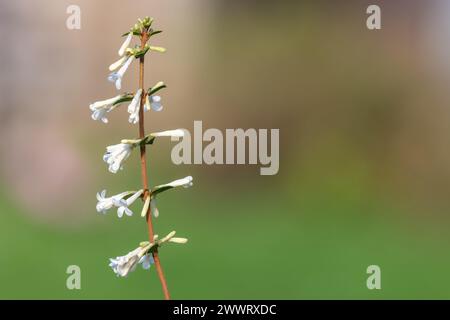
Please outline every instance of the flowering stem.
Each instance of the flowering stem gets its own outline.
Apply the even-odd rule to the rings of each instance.
[[[146,161],[146,144],[140,144],[141,173],[144,192],[143,198],[145,202],[146,197],[150,196],[148,181]],[[152,254],[154,259],[155,265],[162,287],[165,299],[169,301],[170,296],[158,254],[157,248]],[[144,119],[144,112],[145,94],[142,94],[141,97],[139,113],[139,136],[142,140],[145,136]],[[148,227],[149,239],[150,243],[154,241],[154,233],[150,206],[146,215],[146,219]],[[140,56],[139,69],[139,86],[144,93],[144,55]],[[148,33],[144,30],[140,37],[141,41],[141,48],[143,50],[148,40]]]

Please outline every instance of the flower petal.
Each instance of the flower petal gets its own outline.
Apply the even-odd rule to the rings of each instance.
[[[126,38],[122,45],[118,51],[119,56],[123,56],[132,39],[133,33],[134,32],[130,32]]]

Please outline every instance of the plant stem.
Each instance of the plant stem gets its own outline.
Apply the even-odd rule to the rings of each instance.
[[[141,139],[145,137],[144,118],[144,105],[145,101],[144,80],[144,56],[141,55],[139,63],[139,86],[142,90],[139,113],[139,136]],[[150,196],[146,162],[146,145],[141,143],[140,148],[141,174],[144,192],[143,199],[145,202],[146,197]],[[153,255],[155,265],[162,287],[165,299],[170,301],[170,296],[157,250],[154,250]],[[147,226],[148,224],[149,241],[154,242],[154,233],[150,205],[146,215]],[[148,35],[146,31],[144,31],[141,36],[141,49],[144,49],[145,45],[148,40]]]

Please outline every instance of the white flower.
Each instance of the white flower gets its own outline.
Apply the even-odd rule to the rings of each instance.
[[[134,56],[130,56],[126,61],[120,68],[118,71],[112,73],[108,76],[108,80],[111,82],[115,82],[116,89],[119,90],[121,89],[121,84],[122,78],[129,66],[132,62],[134,58]]]
[[[118,51],[119,56],[123,56],[125,52],[125,51],[128,47],[132,39],[133,33],[131,30],[130,32],[126,38],[122,45]]]
[[[103,159],[109,166],[109,171],[113,173],[117,173],[119,169],[123,169],[123,163],[130,155],[134,147],[134,144],[123,143],[113,145],[106,147],[106,152],[103,157]]]
[[[165,185],[166,186],[173,187],[171,188],[182,186],[186,188],[191,187],[193,184],[193,180],[192,176],[187,176],[187,177],[173,181]]]
[[[149,249],[149,245],[143,247],[141,246],[130,252],[124,256],[119,256],[115,258],[111,258],[109,266],[113,269],[114,273],[118,276],[126,277],[128,274],[136,269],[137,264],[142,263],[144,268],[147,269],[150,267],[150,264],[154,263],[153,259],[148,258],[142,259],[146,256]]]
[[[152,190],[152,197],[154,198],[157,194],[170,189],[181,186],[187,188],[192,186],[193,184],[193,180],[192,176],[188,176],[186,177],[181,179],[175,180],[169,183],[161,185],[155,186]],[[153,206],[156,206],[156,203],[154,201]]]
[[[154,234],[153,243],[146,242],[142,242],[140,246],[134,250],[123,256],[119,256],[115,258],[110,258],[110,262],[109,266],[113,269],[114,273],[118,276],[126,277],[129,273],[135,270],[138,264],[141,264],[144,269],[149,269],[154,262],[154,260],[150,249],[155,246],[160,246],[165,243],[168,242],[183,244],[187,243],[188,239],[175,237],[176,232],[172,231],[166,236],[160,240],[158,240],[158,236]]]
[[[117,206],[117,204],[122,204],[127,202],[123,199],[123,198],[132,193],[134,192],[132,191],[127,191],[110,197],[106,197],[106,190],[100,191],[102,192],[97,193],[97,198],[98,202],[96,206],[96,208],[97,212],[105,214],[107,210],[112,208],[113,206]]]
[[[129,122],[135,124],[139,122],[139,116],[140,102],[142,91],[142,89],[138,89],[134,97],[128,107],[128,113],[130,113],[129,120]]]
[[[156,137],[184,137],[185,133],[183,129],[177,129],[173,130],[169,130],[160,132],[152,133],[151,132],[151,136]]]
[[[143,192],[143,190],[141,189],[133,194],[133,195],[125,200],[121,199],[114,203],[118,208],[117,213],[118,217],[120,218],[122,217],[124,213],[128,216],[132,216],[133,212],[128,208],[131,204],[133,204],[135,200],[141,196]]]
[[[154,216],[156,219],[159,215],[159,211],[156,206],[156,196],[152,196],[154,197],[151,197],[150,204],[150,208],[151,212]]]
[[[143,268],[144,269],[149,269],[154,262],[153,256],[149,253],[145,255],[139,260],[140,265],[141,263]]]
[[[122,57],[118,60],[110,65],[109,68],[110,71],[113,71],[117,69],[123,65],[124,64],[128,57],[126,56],[124,56]]]
[[[148,112],[151,108],[154,111],[158,112],[162,110],[163,108],[162,104],[161,103],[161,97],[157,95],[153,95],[149,97],[147,94],[146,98],[144,110]]]
[[[107,113],[113,110],[118,105],[112,105],[115,103],[120,99],[122,98],[122,95],[119,95],[112,98],[100,101],[95,102],[89,105],[91,111],[93,112],[91,117],[95,120],[100,120],[104,123],[108,123],[108,119],[106,117],[106,113]]]

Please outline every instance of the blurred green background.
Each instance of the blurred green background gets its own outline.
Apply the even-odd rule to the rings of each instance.
[[[280,128],[280,172],[274,176],[259,176],[259,165],[172,165],[169,155],[174,142],[160,141],[149,150],[150,184],[160,184],[189,175],[194,176],[194,188],[168,192],[159,198],[160,217],[155,221],[156,232],[162,236],[173,230],[190,240],[186,246],[169,245],[161,249],[161,260],[173,299],[365,299],[450,298],[449,210],[450,166],[450,95],[447,85],[450,74],[450,6],[448,1],[328,1],[284,3],[269,1],[105,1],[0,1],[0,6],[0,32],[4,49],[0,53],[0,150],[0,299],[161,299],[162,293],[155,270],[138,269],[127,278],[117,278],[108,266],[108,258],[125,254],[148,237],[138,204],[134,206],[135,216],[119,219],[113,210],[104,216],[95,212],[95,193],[105,188],[112,194],[140,187],[139,160],[134,153],[119,174],[111,175],[102,161],[105,146],[137,135],[137,127],[129,124],[124,106],[113,113],[107,126],[90,119],[89,103],[116,95],[113,85],[106,81],[108,64],[116,60],[122,34],[141,16],[154,16],[156,27],[165,30],[153,43],[168,48],[167,54],[152,54],[147,60],[146,85],[162,80],[170,86],[162,95],[164,112],[146,114],[147,132],[183,127],[192,131],[194,120],[202,120],[205,128]],[[382,30],[370,31],[366,28],[366,8],[371,3],[382,7]],[[66,7],[73,3],[81,7],[81,30],[66,29]],[[373,264],[381,266],[382,290],[368,290],[366,268]],[[66,289],[66,267],[77,264],[81,269],[81,290]],[[133,91],[137,85],[137,64],[133,64],[124,80],[124,90]]]

